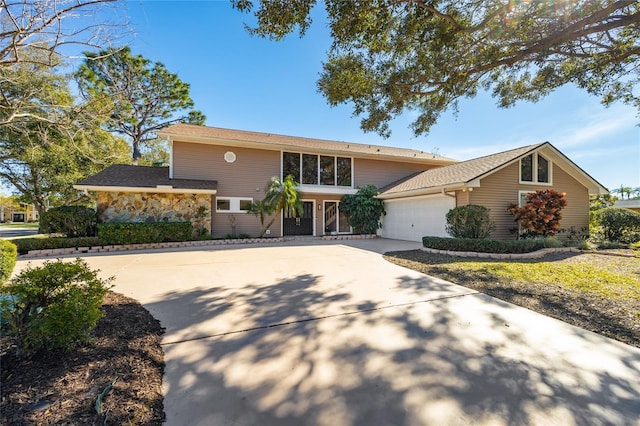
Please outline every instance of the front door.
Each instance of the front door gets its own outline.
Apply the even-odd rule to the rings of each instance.
[[[297,217],[293,217],[285,211],[283,218],[283,235],[313,235],[313,223],[314,205],[313,201],[303,201],[303,211],[301,216]]]

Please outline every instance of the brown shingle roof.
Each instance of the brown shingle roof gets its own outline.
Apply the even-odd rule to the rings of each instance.
[[[274,149],[296,149],[300,150],[341,152],[347,155],[360,155],[372,158],[379,157],[423,162],[427,164],[434,164],[443,165],[455,163],[457,160],[421,151],[387,146],[342,142],[265,133],[229,129],[185,124],[180,123],[171,126],[158,133],[162,137],[189,137],[257,144],[270,146]]]
[[[380,192],[382,196],[423,189],[446,187],[444,186],[451,185],[468,183],[483,176],[508,163],[540,147],[548,142],[538,144],[530,145],[478,158],[465,161],[442,167],[416,173],[381,188]]]
[[[83,180],[76,186],[80,189],[86,189],[82,187],[115,187],[138,188],[146,188],[171,187],[175,189],[196,190],[217,190],[217,181],[198,180],[186,179],[169,179],[169,167],[156,167],[125,165],[112,165],[98,173]]]

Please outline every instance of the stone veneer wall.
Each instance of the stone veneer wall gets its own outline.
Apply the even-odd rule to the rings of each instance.
[[[97,192],[97,211],[99,220],[106,223],[111,222],[119,223],[136,222],[152,223],[157,222],[171,222],[190,221],[193,225],[195,236],[205,231],[208,236],[211,232],[211,221],[212,196],[207,194],[148,193],[110,192]]]

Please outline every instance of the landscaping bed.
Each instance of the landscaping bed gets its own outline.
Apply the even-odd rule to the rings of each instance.
[[[434,254],[419,250],[387,253],[386,259],[399,265],[453,282],[515,304],[640,348],[640,258],[634,257],[632,250],[618,250],[608,255],[597,253],[553,253],[540,259],[507,261],[493,259],[465,258]]]
[[[45,424],[86,425],[121,424],[162,425],[164,418],[162,388],[162,378],[164,370],[164,357],[160,342],[163,331],[159,323],[138,302],[117,293],[109,292],[105,297],[103,307],[106,314],[97,324],[94,341],[90,344],[67,352],[60,350],[38,352],[29,359],[15,357],[11,339],[5,336],[0,337],[0,381],[2,385],[0,392],[0,424],[9,425]],[[102,401],[101,416],[96,413],[95,404],[99,395],[113,382],[112,389],[106,393]]]

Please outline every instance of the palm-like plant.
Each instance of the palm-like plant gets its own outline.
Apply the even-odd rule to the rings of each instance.
[[[291,216],[295,217],[302,214],[303,210],[302,195],[298,190],[299,183],[295,181],[292,175],[289,175],[283,180],[276,176],[271,178],[265,189],[266,194],[264,199],[253,203],[248,212],[259,218],[261,225],[260,237],[263,237],[266,232],[279,216],[281,212],[285,211]],[[265,224],[266,218],[276,212],[269,222]]]

